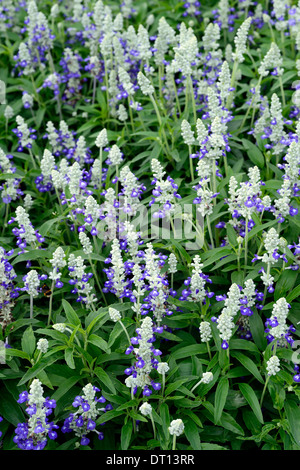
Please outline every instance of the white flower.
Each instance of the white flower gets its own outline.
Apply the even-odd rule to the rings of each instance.
[[[63,323],[57,323],[52,326],[54,330],[55,329],[57,331],[62,332],[60,333],[64,333],[64,332],[66,328],[66,325]]]
[[[88,255],[92,253],[93,252],[93,248],[91,242],[89,238],[84,232],[80,232],[79,235],[79,239],[81,244],[83,248],[83,252]]]
[[[49,182],[51,181],[51,176],[52,172],[55,168],[55,159],[51,152],[49,150],[45,149],[43,155],[40,165],[41,169],[41,172],[43,176],[43,185],[45,185]]]
[[[20,138],[20,142],[22,147],[26,147],[32,145],[33,141],[33,140],[30,136],[30,131],[27,124],[25,122],[23,118],[19,114],[16,118],[18,133],[20,133],[21,137]]]
[[[174,253],[171,253],[168,258],[169,268],[168,272],[171,273],[176,273],[177,271],[177,259]]]
[[[286,346],[287,342],[285,337],[288,333],[288,326],[286,322],[289,311],[289,307],[290,307],[284,296],[276,301],[273,307],[272,314],[268,322],[270,329],[270,333],[274,338],[278,340],[278,346]]]
[[[158,362],[157,368],[157,372],[160,374],[164,374],[169,371],[169,367],[167,363],[165,362],[160,362],[159,364]]]
[[[280,362],[278,357],[276,356],[272,356],[267,362],[266,368],[269,376],[275,376],[280,370]]]
[[[109,315],[112,321],[116,322],[120,321],[122,317],[121,316],[121,315],[118,310],[115,309],[111,307],[109,307]]]
[[[142,415],[145,416],[150,416],[152,413],[152,407],[149,403],[145,402],[140,406],[140,408],[139,409]]]
[[[267,76],[269,73],[269,69],[273,69],[277,68],[277,75],[282,75],[283,71],[281,67],[282,63],[282,59],[281,55],[280,50],[276,44],[275,42],[272,42],[269,50],[262,61],[260,66],[258,69],[258,73],[263,77]]]
[[[192,130],[191,131],[191,126],[188,122],[188,121],[184,119],[181,124],[181,134],[185,144],[190,146],[194,144],[195,142],[194,134]]]
[[[238,30],[234,39],[234,41],[236,48],[234,53],[233,54],[233,59],[239,63],[242,63],[244,60],[244,55],[246,51],[247,48],[246,43],[252,19],[249,16],[242,24]]]
[[[4,116],[7,120],[12,118],[14,116],[14,112],[12,107],[8,105],[7,105],[4,111]]]
[[[36,236],[35,231],[30,221],[30,220],[29,216],[25,210],[22,206],[18,206],[16,210],[16,219],[18,223],[19,226],[22,227],[22,231],[18,236],[25,239],[28,244],[30,244],[36,242]]]
[[[111,252],[111,262],[113,269],[113,287],[115,294],[119,297],[123,293],[125,284],[125,274],[124,263],[123,258],[121,253],[120,244],[118,239],[114,239],[112,243]]]
[[[29,295],[33,297],[37,297],[39,293],[38,291],[39,285],[40,287],[40,282],[37,271],[35,270],[31,270],[26,276],[24,289]]]
[[[201,269],[203,265],[201,262],[201,259],[199,255],[195,255],[191,264],[192,268],[192,273],[190,287],[191,293],[187,300],[194,302],[202,302],[204,299],[206,294],[205,289],[205,281],[202,275],[202,271]]]
[[[96,139],[95,143],[98,148],[103,148],[107,146],[108,145],[107,130],[104,128],[98,135]]]
[[[22,102],[25,108],[26,107],[32,107],[33,103],[33,99],[32,95],[31,95],[25,91],[22,95]]]
[[[58,247],[53,254],[51,259],[50,262],[54,268],[63,268],[65,265],[66,267],[65,255],[63,249],[60,247]]]
[[[205,372],[204,374],[203,372],[202,378],[200,382],[201,383],[208,384],[213,380],[213,376],[212,372]]]
[[[221,339],[222,339],[225,347],[232,335],[232,332],[235,326],[235,324],[233,320],[235,315],[239,312],[240,304],[241,293],[238,285],[234,283],[229,289],[227,297],[225,301],[225,306],[222,310],[220,315],[217,320],[217,327],[219,331]]]
[[[61,272],[60,274],[59,269],[61,269],[66,266],[67,262],[66,264],[65,255],[63,249],[60,247],[58,247],[53,254],[53,256],[50,262],[53,267],[53,271],[49,274],[49,278],[55,281],[57,281],[61,276]]]
[[[38,342],[36,348],[37,346],[37,350],[39,350],[43,353],[46,353],[48,349],[49,344],[47,339],[43,338],[40,338]]]
[[[29,193],[27,194],[26,194],[23,201],[24,203],[25,210],[28,211],[30,210],[33,204],[33,201],[32,197]]]
[[[184,431],[184,425],[182,420],[180,419],[175,419],[177,420],[173,420],[170,424],[170,427],[168,428],[170,435],[180,436]]]
[[[123,67],[119,67],[118,74],[119,76],[119,80],[127,94],[130,96],[134,95],[135,91],[133,84],[132,85],[130,76]]]
[[[119,165],[122,161],[122,154],[119,148],[115,143],[111,148],[109,152],[108,157],[111,162],[112,165]]]
[[[202,321],[200,324],[199,328],[200,338],[202,342],[209,342],[212,337],[211,327],[208,321]]]
[[[138,82],[139,85],[143,94],[147,96],[150,95],[152,95],[154,93],[154,89],[149,79],[140,71],[137,76]]]

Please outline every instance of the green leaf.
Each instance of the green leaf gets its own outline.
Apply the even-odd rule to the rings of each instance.
[[[58,228],[59,223],[62,219],[62,216],[61,216],[59,217],[52,218],[48,220],[43,224],[41,226],[38,230],[39,230],[39,232],[42,236],[46,236],[54,224]]]
[[[65,360],[67,364],[71,369],[75,369],[75,364],[73,354],[74,356],[74,349],[70,347],[71,348],[66,348],[64,353],[65,355]]]
[[[106,412],[96,420],[97,425],[108,422],[108,421],[113,419],[124,414],[124,411],[111,410]]]
[[[169,439],[169,433],[168,428],[170,425],[170,415],[168,405],[165,403],[163,403],[160,408],[160,415],[163,425],[163,430],[166,441],[167,440]]]
[[[52,254],[53,253],[48,250],[40,250],[38,249],[34,250],[30,250],[17,256],[10,264],[14,265],[21,262],[30,260],[30,261],[48,258],[52,258]]]
[[[32,368],[27,371],[19,382],[18,385],[22,385],[24,384],[31,379],[36,377],[36,373],[37,374],[42,370],[59,360],[62,356],[60,349],[64,349],[65,347],[66,346],[61,346],[45,354]]]
[[[292,292],[290,292],[286,298],[287,302],[290,303],[294,300],[298,298],[300,295],[300,285],[298,285],[298,286],[294,288]]]
[[[245,383],[239,383],[239,388],[241,392],[251,408],[256,417],[261,424],[264,424],[264,421],[259,402],[257,397],[254,391],[250,385]]]
[[[300,409],[299,404],[291,400],[287,400],[284,407],[292,435],[295,441],[298,446],[300,445]]]
[[[170,395],[173,391],[178,389],[182,384],[190,380],[190,379],[188,376],[187,378],[183,378],[179,379],[172,383],[168,385],[168,386],[165,391],[165,396],[166,396]]]
[[[250,351],[255,353],[260,354],[260,352],[255,344],[251,342],[240,339],[234,338],[230,340],[230,350],[235,350],[235,349],[239,350],[241,349]]]
[[[201,443],[201,450],[227,450],[226,447],[223,447],[217,444],[205,443]]]
[[[18,350],[13,348],[8,348],[10,349],[5,350],[5,355],[7,356],[18,357],[26,359],[29,361],[30,361],[30,357],[26,352]]]
[[[246,369],[250,371],[253,375],[260,383],[264,384],[264,381],[255,363],[249,358],[243,354],[239,352],[235,351],[231,351],[231,355],[237,359]]]
[[[116,394],[117,393],[115,388],[109,376],[108,375],[102,368],[98,367],[96,368],[95,369],[95,373],[99,379],[101,383],[102,383],[114,394]]]
[[[255,344],[256,344],[260,351],[264,351],[267,345],[267,341],[266,339],[264,329],[265,331],[264,324],[262,320],[262,319],[256,310],[257,309],[254,309],[253,313],[254,314],[249,317],[250,330]]]
[[[127,450],[129,446],[132,434],[133,428],[133,424],[131,420],[127,418],[125,418],[125,422],[122,428],[121,433],[121,449],[123,450]],[[127,419],[127,423],[126,421]]]
[[[229,389],[229,380],[225,377],[223,377],[219,382],[216,390],[215,397],[214,418],[215,424],[218,424],[220,420],[226,401],[227,396]]]
[[[243,429],[231,415],[231,414],[224,412],[223,412],[221,417],[220,424],[222,427],[236,434],[243,435],[244,435],[244,431]]]
[[[203,354],[207,353],[207,349],[206,345],[200,344],[193,344],[195,345],[191,345],[184,347],[182,347],[173,352],[172,353],[171,355],[174,360],[192,356],[198,354]]]
[[[86,331],[86,335],[89,336],[94,329],[94,334],[97,329],[104,324],[108,318],[108,313],[106,308],[102,312],[103,309],[99,309],[96,316],[91,320],[89,315],[86,320],[86,327],[87,325]],[[99,311],[100,310],[100,313],[98,313]]]
[[[291,290],[294,286],[298,275],[298,271],[289,270],[285,270],[280,276],[277,281],[276,284],[274,295],[274,300],[276,301],[280,298],[286,296],[286,293]]]
[[[22,349],[28,356],[32,357],[36,347],[36,342],[32,327],[33,326],[30,326],[24,331],[21,342]]]
[[[65,395],[78,381],[82,379],[82,376],[73,376],[69,378],[66,378],[63,382],[63,383],[54,393],[51,397],[53,399],[57,401]]]
[[[237,235],[235,230],[231,224],[227,223],[226,226],[227,237],[230,244],[230,245],[235,246],[237,245]]]
[[[262,153],[256,145],[250,141],[246,140],[247,139],[242,139],[242,142],[244,147],[247,151],[247,155],[254,164],[255,165],[262,169],[265,165],[265,161],[264,157]]]
[[[81,326],[81,322],[72,306],[64,299],[63,298],[62,303],[63,307],[66,314],[67,319],[69,323],[75,327],[79,325],[80,326]]]
[[[24,415],[20,406],[15,399],[8,390],[2,387],[0,391],[1,400],[0,401],[0,415],[6,420],[10,423],[16,426],[21,422],[24,422]]]
[[[193,450],[201,450],[201,443],[200,439],[199,430],[197,426],[192,420],[187,420],[189,421],[184,421],[184,432],[187,439],[190,443],[192,447]]]
[[[107,342],[102,338],[94,334],[93,334],[89,336],[88,342],[96,346],[102,350],[109,354],[111,351],[111,350],[108,346]]]

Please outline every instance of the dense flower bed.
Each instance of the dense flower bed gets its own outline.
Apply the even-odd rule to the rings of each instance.
[[[1,0],[0,5],[0,211],[0,437],[4,450],[66,450],[77,449],[110,450],[300,450],[299,260],[300,68],[300,4],[293,0],[188,1],[92,0],[29,1]]]

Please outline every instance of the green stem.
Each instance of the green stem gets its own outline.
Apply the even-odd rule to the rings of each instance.
[[[105,58],[104,57],[104,61],[105,77],[105,84],[106,92],[107,108],[107,112],[109,108],[109,91],[108,80],[107,67],[107,63]]]
[[[30,148],[29,151],[33,165],[34,169],[38,168],[36,166],[36,165],[33,154]]]
[[[131,345],[131,341],[128,333],[124,325],[120,319],[119,322],[125,333],[127,337],[129,344],[130,347]]]
[[[267,386],[268,382],[270,378],[270,376],[268,376],[265,383],[263,391],[261,396],[260,403],[260,407],[262,407],[262,405],[263,401]]]
[[[189,75],[188,79],[188,83],[189,85],[191,98],[192,102],[192,106],[193,110],[194,119],[195,125],[197,121],[197,117],[196,106],[194,93],[193,84],[191,77],[191,75]]]
[[[248,257],[248,217],[246,217],[245,232],[245,255],[244,259],[245,265],[245,269],[246,269]]]
[[[231,79],[231,88],[234,87],[235,82],[235,78],[238,70],[239,64],[237,60],[235,60],[233,65],[233,69]],[[230,110],[233,101],[233,97],[234,93],[233,90],[228,97],[226,104],[226,109]]]
[[[49,305],[48,322],[48,326],[50,325],[52,312],[52,307],[53,293],[55,282],[54,278],[52,281],[51,288],[51,292],[49,301]]]
[[[176,232],[174,223],[172,217],[170,217],[170,222],[173,233],[174,239],[176,239]]]
[[[96,86],[97,80],[95,76],[93,79],[93,91],[92,100],[92,104],[93,106],[95,102],[96,90]]]
[[[267,286],[265,286],[264,291],[263,306],[264,304],[266,299],[267,291]],[[270,269],[271,267],[270,263],[267,263],[267,279],[270,273]]]
[[[165,384],[165,372],[162,372],[162,396],[164,396]]]
[[[281,88],[282,102],[284,108],[286,105],[285,96],[283,86],[282,77],[280,74],[279,78],[280,90]]]
[[[162,132],[165,142],[166,149],[168,154],[170,155],[170,150],[167,139],[164,129],[162,125],[162,121],[159,110],[152,94],[151,93],[150,98],[152,103],[154,107],[156,113],[160,128],[161,128]]]
[[[5,216],[3,225],[2,236],[4,236],[5,230],[7,223],[8,217],[9,207],[9,203],[7,203],[6,206],[5,212]]]
[[[89,253],[88,257],[90,265],[96,281],[98,287],[100,291],[106,305],[107,307],[107,302],[103,292],[102,289],[101,285],[98,278],[95,268],[92,262],[90,254]]]
[[[178,94],[175,81],[174,78],[174,74],[173,77],[172,81],[174,89],[174,90],[176,102],[177,107],[179,114],[179,118],[181,115],[181,109],[178,97]],[[177,117],[177,113],[175,108],[175,121]]]
[[[214,243],[211,227],[209,215],[206,215],[207,225],[208,230],[210,238],[211,244],[212,249],[214,249]]]
[[[153,430],[153,434],[155,440],[156,438],[156,432],[155,425],[152,414],[151,412],[150,417],[151,421]]]
[[[194,179],[194,174],[193,159],[191,158],[192,150],[191,145],[188,145],[189,155],[190,170],[191,180],[193,183]]]
[[[133,116],[132,109],[130,105],[130,99],[128,95],[128,104],[130,119],[133,133],[134,132],[135,132],[134,122],[133,120]]]
[[[34,296],[30,295],[30,319],[33,319],[33,297]]]
[[[238,132],[240,132],[244,125],[246,121],[252,107],[254,100],[256,94],[259,88],[262,78],[262,76],[260,76],[257,84],[255,88],[255,95],[252,96],[251,102],[247,109],[246,113],[244,117],[241,125],[238,130]]]
[[[210,361],[212,358],[210,348],[208,341],[206,343],[209,357]]]
[[[173,437],[173,441],[172,450],[176,450],[176,434],[174,434]]]

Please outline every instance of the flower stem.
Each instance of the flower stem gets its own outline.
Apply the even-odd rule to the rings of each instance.
[[[51,292],[49,301],[49,305],[48,322],[48,326],[50,325],[52,312],[52,307],[53,293],[55,281],[53,278],[51,286]]]
[[[176,450],[176,434],[174,434],[173,437],[173,441],[172,450]]]
[[[152,414],[151,412],[150,417],[153,429],[153,434],[155,440],[156,438],[156,432],[155,425]]]
[[[94,266],[92,262],[91,257],[92,256],[88,255],[89,259],[89,262],[93,273],[98,287],[100,291],[104,301],[107,306],[107,302],[106,299],[102,290],[101,284],[100,283]]]
[[[245,269],[247,265],[248,255],[248,217],[246,217],[245,232],[245,255],[244,259],[245,263]]]
[[[30,295],[30,319],[34,318],[33,317],[33,297],[34,296]]]
[[[209,215],[206,216],[207,222],[207,226],[210,238],[211,244],[212,249],[214,249],[214,243],[211,227]]]
[[[262,407],[262,405],[263,401],[267,386],[268,382],[270,378],[270,376],[268,376],[265,383],[263,391],[261,396],[260,403],[260,407]]]
[[[191,180],[193,183],[194,179],[194,174],[193,159],[191,158],[192,150],[191,145],[188,145],[189,155],[190,171]]]
[[[131,341],[128,333],[124,325],[120,319],[119,322],[124,331],[126,335],[130,346],[131,346]]]

